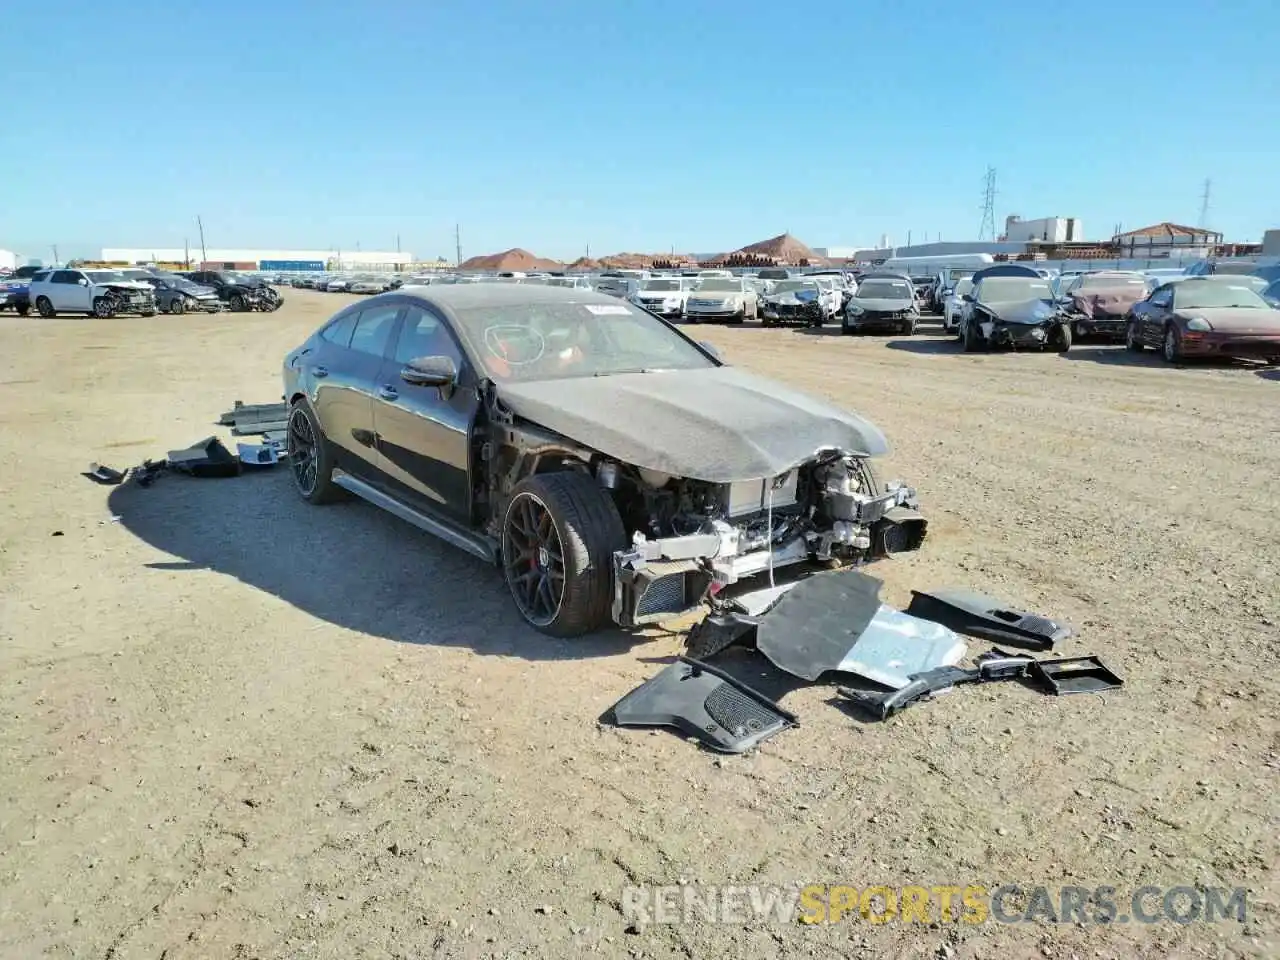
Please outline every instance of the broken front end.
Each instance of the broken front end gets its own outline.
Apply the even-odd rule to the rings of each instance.
[[[833,451],[776,477],[719,484],[683,479],[605,462],[597,470],[604,484],[613,488],[625,515],[644,520],[627,526],[635,531],[630,547],[614,553],[614,621],[627,627],[672,619],[698,608],[707,598],[742,580],[812,560],[860,562],[920,548],[928,523],[919,512],[915,490],[895,481],[880,487],[867,459]]]

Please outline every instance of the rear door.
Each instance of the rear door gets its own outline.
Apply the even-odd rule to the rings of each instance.
[[[401,307],[397,302],[353,308],[341,314],[321,332],[319,348],[305,358],[307,379],[312,386],[312,400],[325,437],[330,442],[336,465],[367,480],[378,481],[378,463],[373,420],[373,402],[378,378]]]
[[[471,435],[479,404],[474,389],[475,378],[452,330],[443,317],[419,301],[406,305],[396,342],[380,373],[374,406],[374,419],[382,476],[393,494],[417,507],[445,515],[469,527],[471,519]],[[458,371],[458,384],[453,390],[409,384],[400,373],[411,359],[448,356]]]
[[[92,297],[88,281],[84,274],[74,270],[55,270],[51,276],[48,296],[55,310],[62,311],[90,311]],[[80,280],[86,281],[81,285]]]

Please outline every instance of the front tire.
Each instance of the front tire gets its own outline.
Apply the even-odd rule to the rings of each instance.
[[[30,310],[30,304],[22,304],[15,307],[16,312],[19,317],[27,317]]]
[[[589,633],[609,624],[613,589],[613,552],[626,547],[626,530],[610,495],[589,477],[576,471],[529,476],[516,485],[503,519],[502,534],[503,573],[516,606],[525,621],[544,634],[565,639]]]
[[[92,311],[92,315],[97,318],[104,319],[112,317],[116,313],[114,305],[108,297],[98,297],[93,300]]]
[[[1136,322],[1131,321],[1126,325],[1125,338],[1125,346],[1128,351],[1135,353],[1140,353],[1144,351],[1145,345],[1141,339]]]
[[[977,352],[983,349],[984,343],[984,339],[978,331],[975,323],[971,321],[964,324],[961,338],[963,343],[964,351],[970,353]]]
[[[229,300],[229,304],[232,310],[238,312],[244,312],[247,308],[247,303],[243,295],[239,293],[233,293]]]
[[[1180,363],[1183,359],[1181,337],[1176,325],[1170,324],[1166,328],[1162,345],[1162,356],[1166,363]]]
[[[176,315],[182,315],[185,311],[185,302],[179,298],[171,301],[169,307],[169,313]]]
[[[1060,354],[1064,354],[1068,352],[1072,345],[1072,332],[1071,325],[1067,323],[1057,324],[1055,329],[1056,335],[1051,339],[1055,350]]]
[[[332,475],[334,467],[332,456],[318,420],[308,401],[302,398],[292,408],[288,419],[287,442],[290,469],[298,493],[304,500],[317,505],[333,502],[343,498],[344,491],[333,482]]]

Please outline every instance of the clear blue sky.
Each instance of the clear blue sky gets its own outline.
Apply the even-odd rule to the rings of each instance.
[[[0,246],[47,259],[56,241],[63,256],[93,254],[102,246],[181,246],[202,214],[210,247],[390,249],[396,240],[422,257],[453,254],[453,224],[461,223],[464,256],[519,246],[560,258],[630,250],[721,251],[788,230],[813,246],[924,238],[972,239],[979,228],[985,167],[998,169],[997,224],[1008,214],[1079,216],[1091,238],[1165,219],[1195,224],[1204,178],[1213,178],[1210,223],[1233,239],[1255,239],[1280,221],[1279,2],[1230,0],[1215,6],[1189,2],[913,3],[600,2],[490,0],[474,3],[339,4],[331,0],[187,3],[132,0],[125,4],[12,4],[1,20],[0,80],[10,99],[0,138]]]

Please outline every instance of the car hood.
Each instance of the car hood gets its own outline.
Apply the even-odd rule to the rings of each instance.
[[[1076,310],[1087,317],[1092,317],[1096,314],[1123,315],[1137,302],[1146,298],[1147,292],[1145,285],[1127,285],[1108,288],[1075,291],[1069,296]]]
[[[914,298],[860,298],[855,295],[849,302],[850,305],[856,306],[868,311],[884,312],[906,310],[914,307]]]
[[[171,287],[175,290],[189,296],[200,298],[202,297],[206,298],[216,296],[216,290],[210,287],[188,282],[182,283],[172,283]]]
[[[1024,301],[1004,301],[982,302],[980,306],[999,320],[1007,323],[1026,324],[1041,324],[1051,319],[1057,313],[1052,301],[1038,298]]]
[[[778,476],[813,457],[820,448],[836,448],[851,455],[876,456],[889,451],[882,431],[863,418],[775,382],[732,367],[499,384],[498,398],[515,414],[624,463],[680,477],[718,483]]]
[[[1244,308],[1205,308],[1178,311],[1178,315],[1184,319],[1200,317],[1206,320],[1215,332],[1242,335],[1254,334],[1263,335],[1273,335],[1280,334],[1280,310],[1274,309]]]
[[[678,290],[665,291],[653,290],[640,290],[635,295],[641,299],[652,300],[684,299],[688,297],[688,291]]]
[[[767,301],[777,304],[806,304],[818,302],[821,298],[821,291],[814,289],[804,289],[806,290],[790,291],[767,295]]]

